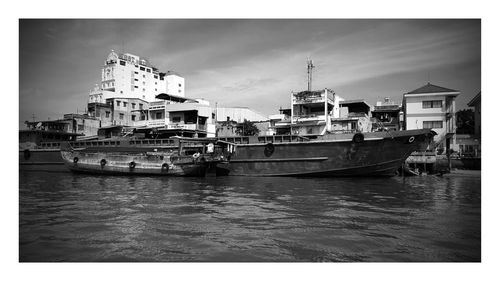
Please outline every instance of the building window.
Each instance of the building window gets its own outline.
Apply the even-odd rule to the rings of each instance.
[[[139,109],[142,110],[143,108],[143,104],[139,104]]]
[[[106,118],[109,118],[110,117],[110,113],[111,112],[107,111],[105,113]]]
[[[121,94],[123,94],[123,91],[120,91]]]
[[[116,101],[117,107],[119,107],[121,102],[120,101]]]
[[[144,80],[142,83],[144,86],[146,84]]]
[[[155,85],[157,85],[157,82],[155,82]]]
[[[119,114],[119,119],[122,120],[124,119],[124,114],[122,113]]]
[[[144,67],[140,67],[140,70],[143,71],[146,69]]]
[[[156,116],[156,119],[162,119],[162,112],[157,112],[155,116]]]
[[[120,65],[125,66],[126,65],[125,61],[120,60]]]
[[[182,85],[180,84],[177,85],[180,87],[182,87]]]
[[[143,88],[142,91],[145,92],[145,88]]]
[[[134,81],[138,81],[138,79],[134,79]]]
[[[134,88],[138,88],[138,86],[134,86]]]
[[[78,124],[77,127],[78,132],[79,131],[83,131],[84,129],[84,125],[82,125]]]
[[[146,71],[149,73],[151,73],[151,69],[148,68]]]
[[[172,122],[177,123],[179,123],[181,121],[181,117],[179,116],[174,117],[172,118]]]
[[[426,129],[443,128],[443,122],[441,121],[423,121],[423,128]]]
[[[145,75],[143,75],[143,78],[145,78]]]
[[[131,103],[132,109],[135,109],[135,105],[137,105],[135,103]]]
[[[136,71],[133,73],[138,74],[138,72]]]
[[[433,100],[431,101],[422,101],[422,108],[441,108],[442,106],[442,101],[440,100]]]
[[[158,76],[156,75],[154,75],[154,79],[158,79]]]
[[[155,88],[155,91],[157,91],[157,88]]]
[[[127,107],[127,102],[123,102],[123,106],[126,107]]]
[[[136,117],[135,115],[132,115],[131,118],[132,121],[135,121]]]

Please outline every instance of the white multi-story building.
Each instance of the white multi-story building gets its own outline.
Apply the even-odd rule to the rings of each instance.
[[[105,103],[107,98],[122,98],[140,99],[149,102],[155,101],[157,95],[162,93],[173,94],[179,96],[184,96],[184,79],[178,74],[174,72],[161,72],[145,58],[128,53],[121,54],[117,53],[112,50],[105,61],[101,71],[101,82],[89,93],[89,103]]]
[[[340,102],[344,100],[334,92],[328,89],[318,91],[304,91],[296,93],[292,92],[291,95],[291,126],[292,134],[307,135],[321,135],[332,129],[332,118],[340,118]]]
[[[455,136],[456,131],[455,118],[455,99],[460,93],[459,91],[438,86],[428,83],[428,84],[415,90],[404,94],[403,99],[403,107],[405,122],[405,130],[430,128],[438,134],[434,138],[434,146],[445,149],[449,149],[452,145],[456,143]]]

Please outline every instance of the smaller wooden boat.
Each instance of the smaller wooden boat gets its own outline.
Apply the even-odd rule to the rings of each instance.
[[[193,144],[187,145],[188,141],[184,140],[179,140],[179,147],[176,149],[169,149],[163,150],[153,148],[149,151],[129,149],[129,151],[117,150],[102,150],[90,148],[74,148],[68,143],[61,144],[61,155],[65,164],[71,171],[76,172],[98,174],[158,175],[163,176],[204,176],[208,173],[215,174],[217,164],[228,162],[228,156],[223,153],[218,152],[214,152],[212,143],[203,144],[199,151],[191,154],[185,151],[184,147],[189,147],[192,153]],[[193,141],[199,145],[201,140]]]

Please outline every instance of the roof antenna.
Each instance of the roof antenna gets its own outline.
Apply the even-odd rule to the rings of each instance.
[[[308,83],[308,91],[311,91],[312,85],[312,71],[314,67],[313,63],[311,59],[308,59],[307,64]]]
[[[430,83],[430,72],[426,73],[428,74],[428,80],[427,78],[428,82],[428,86]]]

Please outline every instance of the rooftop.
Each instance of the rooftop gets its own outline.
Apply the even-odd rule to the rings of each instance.
[[[443,87],[431,84],[432,83],[427,83],[426,85],[405,94],[415,94],[434,93],[442,93],[459,92],[459,91]]]
[[[480,103],[481,99],[481,92],[480,92],[468,103],[466,104],[471,107],[477,105],[475,104]]]
[[[193,102],[197,103],[199,102],[194,99],[187,98],[180,96],[173,95],[169,94],[164,93],[157,95],[154,97],[157,99],[159,99],[172,101],[184,103],[185,102]]]

